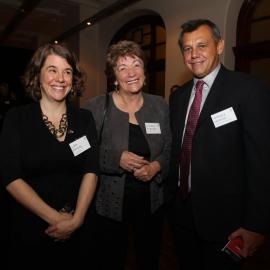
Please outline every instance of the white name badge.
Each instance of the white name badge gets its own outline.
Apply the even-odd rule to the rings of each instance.
[[[80,138],[69,144],[72,151],[75,157],[76,156],[80,154],[85,151],[91,147],[88,141],[86,136],[84,136]]]
[[[237,120],[237,118],[232,107],[231,107],[227,109],[226,109],[212,115],[211,116],[213,122],[215,127],[217,128],[221,126],[225,125],[229,123]]]
[[[145,123],[146,133],[149,134],[161,134],[160,124],[158,123]]]

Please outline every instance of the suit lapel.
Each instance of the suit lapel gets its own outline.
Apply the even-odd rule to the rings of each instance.
[[[225,69],[222,65],[221,68],[213,84],[207,97],[199,117],[197,125],[197,128],[199,128],[201,124],[213,114],[217,112],[217,104],[219,104],[218,100],[219,101],[224,92],[224,75]]]
[[[181,88],[179,93],[174,93],[178,95],[175,95],[173,108],[171,111],[171,116],[173,120],[173,126],[178,128],[175,129],[176,134],[176,138],[180,141],[181,141],[185,123],[186,114],[189,102],[191,92],[193,85],[193,80],[189,81],[185,87],[186,88]]]

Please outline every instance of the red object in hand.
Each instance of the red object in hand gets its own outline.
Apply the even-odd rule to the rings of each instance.
[[[231,240],[226,244],[222,250],[224,252],[230,256],[233,260],[237,262],[241,260],[242,259],[241,252],[241,251],[243,247],[243,239],[240,237],[238,237]]]

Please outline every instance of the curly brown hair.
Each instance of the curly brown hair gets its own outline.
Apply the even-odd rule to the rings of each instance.
[[[49,55],[56,55],[61,57],[65,59],[72,68],[73,71],[72,90],[73,93],[80,94],[84,90],[85,86],[85,81],[86,77],[84,72],[80,68],[78,64],[78,60],[74,53],[68,49],[65,45],[55,44],[45,44],[37,49],[29,63],[26,69],[25,73],[23,77],[23,82],[26,92],[33,100],[37,101],[41,99],[40,78],[40,73],[43,66],[46,60]]]
[[[105,73],[109,82],[109,83],[113,84],[114,83],[116,79],[115,74],[115,70],[114,70],[117,64],[119,57],[130,56],[136,56],[143,61],[144,67],[146,66],[146,58],[144,52],[141,48],[139,44],[135,43],[134,41],[126,40],[122,40],[117,43],[110,46],[107,53],[106,62],[106,66]]]

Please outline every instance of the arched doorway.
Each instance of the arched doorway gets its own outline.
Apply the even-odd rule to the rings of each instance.
[[[247,72],[267,82],[270,87],[270,84],[270,11],[270,0],[245,0],[241,8],[238,19],[237,30],[237,37],[236,46],[234,50],[236,58],[235,65],[236,70]]]
[[[141,16],[134,19],[125,24],[114,36],[110,44],[112,44],[124,39],[132,40],[140,44],[146,55],[147,60],[146,75],[146,83],[144,91],[153,94],[164,96],[165,92],[165,60],[166,38],[165,26],[163,21],[160,16],[156,15],[144,15],[146,16]],[[112,82],[108,82],[108,89],[112,90]]]

